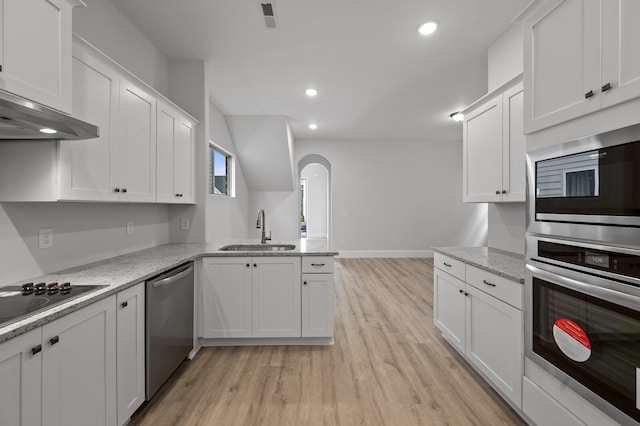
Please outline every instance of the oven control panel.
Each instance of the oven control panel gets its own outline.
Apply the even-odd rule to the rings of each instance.
[[[611,251],[601,250],[546,241],[538,241],[538,257],[542,258],[551,259],[556,261],[580,266],[596,270],[600,270],[635,278],[640,278],[640,256],[636,255]]]

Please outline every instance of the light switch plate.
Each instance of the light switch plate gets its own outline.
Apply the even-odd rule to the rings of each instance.
[[[126,235],[129,236],[134,234],[134,222],[132,221],[128,221],[126,224]]]
[[[189,218],[182,218],[181,221],[181,230],[189,230],[190,228],[190,222]]]

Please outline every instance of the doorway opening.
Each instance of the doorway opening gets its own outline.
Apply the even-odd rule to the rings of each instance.
[[[331,217],[330,174],[330,164],[324,157],[317,155],[309,155],[300,160],[299,165],[299,197],[300,201],[299,206],[299,215],[300,219],[299,232],[299,238],[330,239]]]

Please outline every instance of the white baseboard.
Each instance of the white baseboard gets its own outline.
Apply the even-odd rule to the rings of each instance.
[[[339,253],[337,257],[342,258],[433,258],[433,250],[344,250],[338,249]]]

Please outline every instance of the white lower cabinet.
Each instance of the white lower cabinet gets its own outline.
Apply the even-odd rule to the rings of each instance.
[[[302,259],[302,337],[328,337],[332,338],[334,334],[333,325],[333,306],[334,290],[333,257],[320,257],[310,256]]]
[[[136,285],[118,293],[116,297],[116,340],[117,362],[117,409],[118,425],[123,425],[140,406],[145,400],[145,284],[140,283]]]
[[[59,426],[78,425],[112,425],[116,423],[116,344],[115,321],[115,301],[113,296],[83,308],[43,326],[42,331],[42,424]]]
[[[116,369],[115,296],[111,296],[19,336],[0,345],[0,424],[28,426],[47,425],[61,426],[76,425],[116,425]]]
[[[213,257],[203,259],[202,284],[201,337],[207,338],[268,337],[301,337],[301,328],[300,257]]]
[[[510,400],[514,406],[520,408],[522,403],[523,345],[522,284],[516,283],[466,264],[465,282],[440,269],[437,262],[434,271],[434,323],[444,336],[502,395]],[[439,260],[452,264],[456,261],[440,254]]]
[[[36,329],[0,344],[0,425],[12,425],[33,426],[41,424],[41,395],[42,339],[41,329]]]
[[[553,425],[572,426],[582,426],[586,425],[535,384],[526,377],[523,377],[523,404],[522,408],[525,414],[539,426]]]

